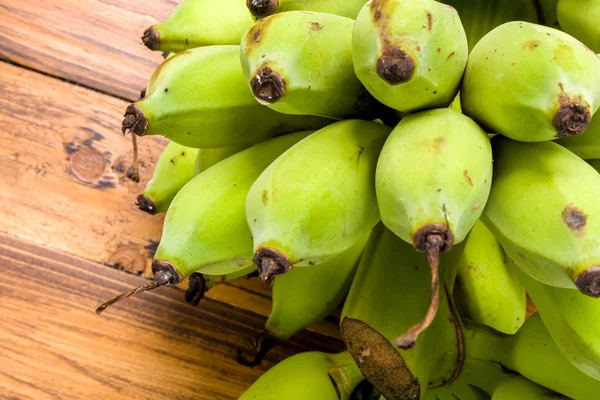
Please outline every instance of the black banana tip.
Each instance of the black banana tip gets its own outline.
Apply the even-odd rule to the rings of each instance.
[[[192,305],[196,307],[204,296],[204,294],[207,290],[206,284],[206,280],[201,273],[193,272],[188,278],[188,288],[185,293],[185,299],[187,303]]]
[[[247,7],[253,16],[257,18],[263,18],[271,14],[278,8],[279,4],[279,0],[247,0],[246,3]]]
[[[271,349],[276,346],[282,343],[283,341],[270,332],[265,330],[260,333],[258,339],[257,337],[258,343],[256,353],[252,359],[249,359],[245,357],[242,350],[237,350],[235,359],[238,364],[250,367],[260,365],[264,358]]]
[[[580,292],[588,296],[596,298],[600,298],[600,266],[592,266],[582,272],[576,277],[575,282],[576,287],[578,288]]]
[[[257,267],[260,279],[267,281],[277,275],[281,275],[290,271],[292,266],[289,260],[285,254],[278,250],[270,248],[260,248],[255,253],[253,257],[253,261]]]
[[[251,88],[254,95],[257,99],[267,103],[275,103],[283,97],[285,97],[287,85],[285,79],[278,72],[274,71],[268,66],[262,66],[255,74],[250,83]]]
[[[156,214],[157,210],[155,205],[153,201],[148,197],[142,194],[141,194],[137,196],[136,204],[140,210],[144,211],[152,215]]]
[[[123,133],[131,132],[139,136],[143,136],[146,132],[148,125],[148,120],[144,114],[143,110],[135,104],[130,104],[127,108],[123,120],[121,129]]]
[[[392,85],[400,84],[410,80],[414,72],[415,65],[413,60],[408,54],[397,47],[388,45],[383,51],[377,62],[377,74],[388,83]]]
[[[149,49],[155,51],[159,49],[160,40],[158,31],[152,26],[145,30],[141,39],[142,39],[144,45]]]
[[[560,106],[553,119],[553,125],[557,131],[556,138],[559,138],[578,135],[584,132],[591,121],[592,117],[591,111],[587,105],[583,104],[578,100],[572,101],[566,94],[562,93],[558,98]]]

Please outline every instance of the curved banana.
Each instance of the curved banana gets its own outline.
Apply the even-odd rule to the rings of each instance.
[[[256,355],[253,360],[246,360],[238,352],[238,361],[243,364],[251,366],[258,365],[273,346],[290,339],[294,335],[330,314],[340,303],[348,293],[369,234],[343,253],[322,264],[318,268],[304,267],[296,267],[287,273],[274,278],[272,294],[272,308],[264,330],[261,335]]]
[[[162,286],[177,284],[193,272],[212,275],[224,275],[250,267],[252,263],[252,236],[245,218],[245,199],[251,186],[264,169],[277,157],[300,140],[310,135],[313,131],[302,131],[271,139],[253,146],[222,161],[195,177],[185,185],[175,197],[165,216],[162,236],[152,264],[154,280],[149,284],[122,294],[101,305],[96,311],[99,314],[109,306],[124,298]]]
[[[344,120],[332,124],[314,133],[291,148],[271,163],[252,185],[246,200],[246,216],[254,241],[254,262],[258,267],[261,278],[266,279],[287,272],[294,266],[304,266],[321,264],[346,250],[366,235],[380,219],[375,195],[374,180],[376,163],[382,146],[391,129],[383,124],[359,120]]]
[[[600,112],[597,112],[592,118],[592,120],[585,132],[580,135],[567,137],[556,140],[557,143],[571,151],[583,159],[600,159]]]
[[[338,119],[357,118],[374,119],[376,102],[369,94],[355,75],[352,60],[352,33],[355,20],[331,14],[297,11],[290,11],[271,16],[260,21],[247,31],[242,39],[240,56],[246,82],[257,101],[276,111],[287,114],[312,115]]]
[[[596,0],[559,0],[556,11],[559,24],[564,31],[578,39],[595,52],[600,52],[600,3]]]
[[[248,9],[255,19],[260,19],[276,13],[290,12],[296,10],[318,12],[333,14],[349,18],[354,19],[367,0],[329,0],[325,1],[321,0],[246,0],[246,4]]]
[[[508,261],[500,244],[482,222],[477,221],[466,240],[458,262],[458,270],[454,290],[454,297],[458,309],[461,316],[491,327],[503,333],[514,334],[522,325],[525,320],[526,310],[526,294],[525,289],[513,271],[507,265]]]
[[[194,165],[196,157],[198,153],[198,149],[182,146],[174,142],[169,142],[162,152],[155,166],[152,178],[147,184],[142,194],[138,195],[136,204],[141,210],[151,214],[161,213],[166,212],[174,197],[185,184],[194,177]]]
[[[456,96],[467,61],[468,49],[466,36],[458,15],[452,7],[430,0],[371,0],[361,10],[356,19],[352,41],[352,53],[355,71],[358,78],[371,94],[384,105],[403,112],[409,112],[438,107],[447,107]]]
[[[600,59],[570,35],[552,28],[521,21],[514,21],[500,25],[484,36],[471,51],[460,90],[462,111],[488,131],[502,134],[513,139],[527,142],[542,141],[583,134],[600,104]]]
[[[128,106],[122,124],[123,132],[129,131],[139,136],[150,135],[161,135],[184,146],[199,148],[250,145],[278,135],[308,129],[318,129],[333,121],[321,117],[309,116],[284,115],[259,104],[254,98],[245,81],[239,58],[240,46],[209,46],[187,50],[165,60],[155,71],[150,79],[144,98]]]
[[[431,388],[444,385],[456,378],[461,367],[463,352],[462,339],[458,317],[453,311],[447,294],[455,273],[455,265],[448,255],[444,255],[440,267],[443,279],[439,310],[430,327],[423,332],[412,349],[406,350],[397,348],[391,343],[395,337],[415,324],[427,310],[431,293],[428,264],[426,260],[407,243],[398,237],[380,222],[372,232],[343,308],[340,326],[347,348],[354,357],[366,378],[388,399],[422,399]]]
[[[223,283],[229,281],[244,277],[248,277],[256,272],[256,267],[253,265],[245,268],[228,274],[218,275],[211,275],[194,272],[188,276],[188,287],[185,293],[185,298],[186,302],[192,305],[197,306],[206,292]]]
[[[241,395],[240,400],[349,400],[353,391],[364,378],[352,358],[347,351],[335,354],[331,354],[314,351],[310,351],[294,355],[278,363],[261,376]]]
[[[235,154],[236,154],[249,147],[246,145],[233,145],[233,146],[214,148],[203,148],[198,150],[194,165],[194,177],[209,168],[221,161]]]
[[[533,301],[545,325],[557,346],[570,361],[574,365],[580,370],[595,379],[600,380],[600,300],[588,297],[573,289],[567,289],[554,287],[543,284],[521,271],[515,264],[509,266],[519,278]]]
[[[249,15],[246,8],[241,0],[220,0],[217,7],[213,1],[207,0],[182,0],[173,10],[170,16],[165,20],[146,29],[142,37],[143,43],[151,50],[174,52],[180,52],[192,48],[213,45],[238,45],[244,32],[254,24],[254,19]]]
[[[420,331],[426,328],[435,315],[438,292],[437,258],[439,254],[450,251],[453,245],[462,242],[480,216],[486,204],[492,180],[492,155],[490,142],[485,132],[469,118],[449,108],[419,112],[404,118],[394,129],[385,143],[377,164],[376,177],[376,192],[382,220],[385,225],[406,242],[412,244],[417,251],[425,252],[430,263],[432,292],[431,305],[423,320],[395,342],[400,346],[409,347],[414,343]]]
[[[501,244],[505,252],[531,277],[549,285],[566,288],[577,288],[587,296],[600,297],[600,247],[598,243],[600,232],[600,176],[591,166],[568,150],[553,142],[524,143],[515,141],[498,135],[491,139],[494,157],[494,179],[489,199],[481,218],[483,223],[490,229]]]

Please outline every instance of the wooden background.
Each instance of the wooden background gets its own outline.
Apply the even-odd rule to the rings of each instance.
[[[238,365],[233,359],[236,349],[252,349],[247,338],[263,327],[270,309],[269,287],[255,279],[230,282],[213,289],[196,308],[184,303],[182,288],[163,288],[120,303],[97,317],[94,308],[120,292],[147,282],[151,258],[161,235],[162,215],[151,216],[136,209],[135,199],[150,178],[154,164],[167,141],[156,137],[140,139],[141,183],[135,183],[124,177],[132,156],[130,140],[119,132],[126,104],[137,99],[154,68],[163,60],[160,54],[146,50],[139,38],[146,27],[166,18],[178,2],[170,0],[0,0],[0,310],[0,399],[236,399],[260,374],[285,357],[309,349],[336,351],[342,350],[335,316],[310,328],[285,345],[273,350],[261,366],[252,369]]]

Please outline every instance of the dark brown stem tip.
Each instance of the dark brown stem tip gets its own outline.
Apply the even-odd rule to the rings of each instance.
[[[250,83],[254,96],[259,100],[268,103],[274,103],[281,99],[286,93],[286,81],[281,75],[267,66],[262,66],[255,74]]]
[[[137,199],[136,204],[140,210],[144,211],[152,215],[156,214],[157,211],[154,202],[148,197],[142,194],[141,194],[137,196]]]
[[[584,294],[588,296],[596,298],[600,298],[600,266],[592,266],[587,269],[579,274],[575,280],[575,284],[579,291]]]
[[[561,102],[560,108],[555,115],[553,120],[553,124],[557,131],[556,138],[579,135],[584,132],[591,121],[592,116],[589,107],[586,106],[578,102]]]
[[[188,288],[185,293],[185,299],[187,303],[192,305],[196,307],[204,296],[204,294],[207,290],[206,284],[206,280],[201,273],[193,272],[188,278]]]
[[[380,56],[377,62],[377,74],[388,83],[392,85],[397,85],[409,81],[414,73],[415,65],[413,59],[408,54],[396,47],[390,47]]]
[[[246,3],[247,7],[253,16],[257,18],[263,18],[271,14],[278,8],[279,4],[279,0],[247,0]]]
[[[144,31],[142,38],[141,38],[145,46],[151,50],[155,51],[159,49],[160,40],[158,31],[152,26],[150,27]]]
[[[450,251],[454,242],[454,235],[447,225],[436,223],[432,223],[424,226],[417,231],[413,237],[413,245],[416,250],[422,252],[427,252],[435,246],[440,254]]]
[[[261,364],[262,361],[269,351],[274,347],[282,343],[283,341],[270,332],[266,330],[263,330],[258,338],[259,342],[256,351],[256,353],[252,359],[249,359],[245,357],[242,350],[237,350],[236,355],[236,360],[239,364],[250,367],[253,367]]]
[[[144,114],[143,110],[135,104],[130,104],[127,108],[123,119],[121,128],[123,133],[131,132],[139,136],[143,136],[146,132],[148,125],[148,120]]]
[[[139,173],[139,169],[137,167],[133,166],[132,166],[127,170],[126,177],[133,181],[137,183],[139,183],[140,179]]]
[[[277,275],[281,275],[290,271],[292,266],[289,260],[285,254],[278,250],[270,248],[260,248],[254,253],[253,260],[258,269],[260,279],[265,280],[265,281],[271,279]]]

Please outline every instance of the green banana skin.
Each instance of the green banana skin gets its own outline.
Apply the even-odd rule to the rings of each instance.
[[[322,264],[318,268],[306,267],[295,267],[288,273],[274,277],[272,296],[272,308],[261,337],[257,352],[253,360],[247,360],[238,356],[238,361],[245,365],[254,366],[259,364],[270,349],[274,346],[289,339],[312,324],[323,319],[335,309],[348,293],[369,235],[365,237],[343,253]]]
[[[600,159],[600,113],[597,112],[592,118],[592,120],[585,132],[580,135],[568,137],[556,140],[557,143],[571,151],[583,159]]]
[[[548,285],[570,289],[577,287],[582,293],[594,297],[600,297],[600,248],[597,243],[600,233],[600,176],[590,165],[568,150],[553,142],[528,143],[515,141],[498,135],[491,139],[494,157],[494,178],[491,193],[481,219],[499,241],[507,255],[516,262],[531,277]],[[543,203],[543,212],[539,207]]]
[[[506,22],[518,20],[534,23],[538,23],[539,17],[533,0],[444,0],[443,3],[452,6],[457,11],[466,34],[469,51],[470,52],[477,42],[490,31]]]
[[[352,53],[355,72],[357,77],[372,95],[384,105],[403,112],[411,112],[439,107],[447,107],[456,96],[467,61],[468,51],[467,39],[458,14],[452,7],[432,0],[371,0],[361,10],[356,19],[352,41]]]
[[[206,292],[225,282],[245,277],[251,277],[256,271],[256,267],[253,265],[232,273],[221,275],[210,275],[193,272],[188,277],[188,287],[185,293],[185,298],[186,302],[194,306],[197,306]]]
[[[391,343],[398,334],[405,331],[418,322],[427,310],[431,293],[429,283],[429,268],[426,260],[407,243],[398,237],[380,222],[374,229],[365,250],[342,311],[341,322],[342,335],[350,351],[355,357],[366,378],[370,380],[387,399],[419,399],[426,395],[431,388],[443,385],[453,380],[460,369],[462,354],[460,330],[453,321],[458,321],[458,316],[453,313],[445,289],[440,299],[439,310],[432,324],[420,335],[415,347],[409,350],[396,348]],[[445,288],[450,288],[455,272],[455,265],[449,255],[443,255],[441,269]],[[383,343],[374,340],[378,335],[383,335]],[[395,360],[397,364],[392,370],[390,360]]]
[[[468,320],[463,320],[464,326],[464,339],[469,358],[497,363],[511,370],[540,385],[576,400],[595,399],[600,391],[600,382],[585,374],[575,367],[558,348],[544,325],[538,312],[529,318],[515,335],[505,335],[485,326],[477,324]]]
[[[294,11],[309,11],[333,14],[349,18],[354,19],[367,0],[330,0],[326,1],[320,0],[247,0],[246,3],[248,9],[255,19],[261,19],[273,14]]]
[[[559,0],[556,11],[558,20],[562,29],[582,42],[591,49],[596,52],[600,52],[600,2],[593,0]]]
[[[382,146],[391,129],[383,124],[360,120],[345,120],[336,122],[316,132],[289,149],[268,166],[252,186],[246,199],[246,216],[254,241],[254,261],[263,280],[287,272],[294,266],[317,266],[350,248],[367,234],[380,219],[375,194],[374,180],[376,163]]]
[[[574,365],[584,373],[600,381],[600,342],[598,332],[600,325],[600,301],[584,295],[574,289],[558,288],[542,284],[523,272],[515,265],[510,266],[523,284],[534,303],[544,323],[557,346],[570,361]]]
[[[173,199],[178,192],[194,175],[194,165],[198,149],[182,146],[174,142],[169,142],[161,154],[156,164],[151,180],[147,183],[143,193],[138,196],[136,204],[141,210],[151,214],[161,213],[166,212]]]
[[[241,395],[240,400],[348,400],[354,389],[364,378],[352,358],[347,351],[335,354],[331,354],[314,351],[310,351],[294,355],[278,363],[261,376]]]
[[[488,131],[502,134],[512,139],[529,142],[551,140],[562,137],[582,134],[586,129],[593,115],[600,105],[600,59],[591,51],[570,35],[552,28],[521,21],[514,21],[500,25],[487,34],[475,45],[470,54],[461,88],[461,104],[463,113],[471,117]]]
[[[526,309],[526,291],[523,285],[507,264],[508,262],[499,242],[481,221],[477,221],[466,240],[463,250],[458,262],[458,270],[455,285],[454,296],[460,315],[479,323],[489,326],[503,333],[510,334],[515,334],[525,321]]]
[[[196,157],[194,165],[194,177],[221,161],[235,154],[236,154],[249,147],[250,146],[244,145],[238,146],[234,145],[234,146],[215,148],[206,148],[198,149],[197,157]]]
[[[369,94],[355,75],[352,60],[352,33],[355,20],[331,14],[300,11],[291,11],[267,17],[256,24],[246,32],[241,42],[240,58],[247,86],[251,89],[258,102],[280,113],[303,115],[314,115],[337,119],[346,119],[351,118],[374,119],[376,115],[376,102]]]
[[[151,50],[159,51],[178,52],[197,47],[215,45],[238,45],[244,32],[254,24],[254,19],[249,15],[241,0],[220,0],[219,5],[215,6],[214,2],[209,0],[182,0],[174,9],[170,16],[165,20],[146,29],[142,37],[143,43]]]
[[[505,380],[504,382],[497,387],[492,397],[492,400],[512,400],[516,399],[523,400],[556,400],[563,399],[567,400],[568,398],[522,377],[518,375],[514,375],[512,379]]]
[[[469,118],[449,108],[419,112],[404,118],[394,129],[386,141],[378,161],[376,173],[376,192],[382,220],[385,225],[403,240],[412,244],[417,251],[425,252],[430,263],[432,292],[431,305],[422,322],[404,335],[404,346],[411,346],[421,330],[425,328],[435,314],[439,293],[438,284],[437,261],[439,254],[450,251],[453,245],[462,242],[482,213],[488,197],[492,179],[492,156],[490,143],[485,132]]]
[[[155,71],[150,79],[144,98],[128,106],[122,125],[123,132],[130,131],[140,136],[149,135],[161,135],[184,146],[197,148],[251,145],[281,134],[322,127],[333,121],[321,117],[309,116],[284,115],[259,104],[248,89],[239,60],[240,45],[196,47],[177,54],[164,61]]]

